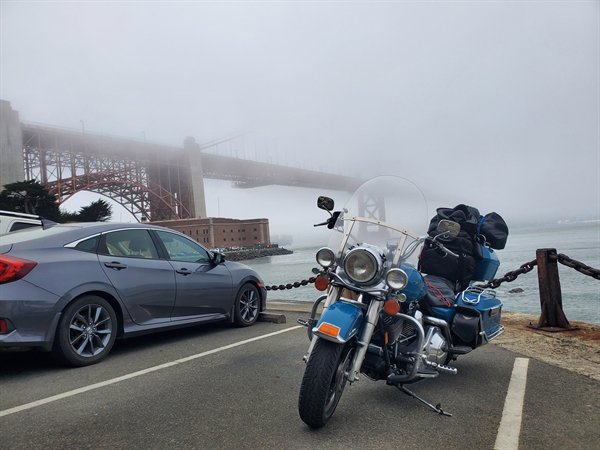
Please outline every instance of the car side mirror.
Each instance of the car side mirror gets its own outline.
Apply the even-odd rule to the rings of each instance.
[[[317,207],[321,209],[331,212],[334,208],[334,200],[328,197],[324,196],[319,196],[317,200]]]
[[[459,223],[444,219],[438,223],[437,228],[437,235],[444,235],[444,237],[455,237],[459,234],[461,227]]]
[[[213,264],[216,265],[222,264],[225,260],[225,255],[221,253],[217,252],[213,252],[213,256],[212,261],[213,259]]]

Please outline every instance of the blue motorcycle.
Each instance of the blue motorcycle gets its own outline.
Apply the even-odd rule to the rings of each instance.
[[[450,263],[461,256],[447,247],[461,232],[460,224],[451,220],[440,220],[428,235],[422,236],[411,230],[426,230],[428,226],[427,202],[419,188],[406,179],[386,176],[372,179],[358,188],[343,210],[333,212],[334,200],[320,196],[316,206],[330,213],[330,218],[322,224],[333,230],[328,245],[318,250],[316,257],[319,266],[315,287],[327,292],[315,301],[310,319],[298,321],[307,326],[311,344],[305,357],[306,367],[299,393],[299,413],[302,420],[312,428],[323,427],[332,416],[347,384],[358,381],[361,373],[373,380],[382,380],[421,402],[439,414],[450,415],[438,405],[433,406],[405,386],[421,379],[436,377],[441,373],[455,375],[458,370],[450,365],[457,356],[471,351],[502,333],[500,321],[502,304],[494,292],[475,282],[493,278],[498,257],[482,243],[485,256],[478,259],[484,268],[479,268],[472,284],[457,294],[454,286],[442,277],[431,275],[424,276],[418,269],[420,250],[424,247],[431,248]]]

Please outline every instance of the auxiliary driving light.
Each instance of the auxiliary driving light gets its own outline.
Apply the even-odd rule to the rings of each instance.
[[[408,276],[404,270],[398,268],[390,269],[386,275],[386,283],[394,290],[400,290],[407,286],[408,280]]]
[[[327,247],[323,247],[317,251],[316,256],[316,262],[324,268],[329,268],[334,264],[335,260],[335,256],[333,251]]]

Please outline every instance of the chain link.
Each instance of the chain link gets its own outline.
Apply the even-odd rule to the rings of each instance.
[[[276,291],[277,290],[281,290],[297,288],[301,286],[305,286],[311,283],[314,283],[316,279],[315,277],[310,277],[309,279],[300,281],[300,282],[289,283],[284,285],[284,284],[268,286],[265,286],[265,287],[267,291],[272,290]]]
[[[563,254],[558,254],[557,256],[558,262],[564,265],[574,269],[583,274],[594,278],[600,281],[600,270],[591,267],[581,262],[574,260],[567,256]]]
[[[523,264],[517,269],[506,273],[503,277],[491,280],[481,287],[495,289],[505,282],[511,282],[521,275],[530,272],[537,264],[537,259]],[[581,262],[574,260],[563,254],[559,254],[555,257],[560,263],[571,268],[572,268],[585,275],[593,277],[595,279],[600,280],[600,270],[591,267]],[[296,288],[310,284],[315,282],[316,277],[309,277],[311,278],[298,282],[269,286],[265,286],[267,291],[272,290],[283,290]]]
[[[507,272],[503,277],[496,279],[490,281],[483,286],[495,289],[500,286],[503,282],[511,282],[515,280],[519,275],[527,273],[531,271],[537,264],[536,259],[531,261],[523,264],[517,269],[513,271]]]

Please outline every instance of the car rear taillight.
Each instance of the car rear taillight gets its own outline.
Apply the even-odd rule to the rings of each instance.
[[[4,255],[0,255],[0,284],[11,282],[22,278],[30,272],[37,264],[36,262],[24,259]]]
[[[6,334],[12,331],[14,328],[9,320],[0,318],[0,334]]]

